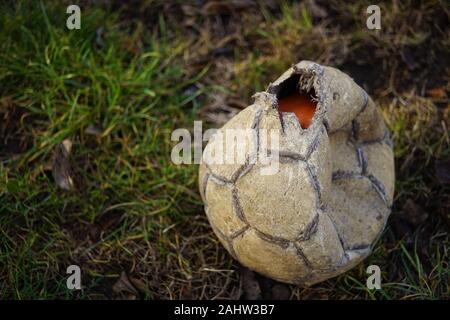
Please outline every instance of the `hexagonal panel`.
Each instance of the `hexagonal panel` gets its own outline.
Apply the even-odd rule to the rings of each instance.
[[[340,236],[344,243],[345,249],[350,249],[364,246],[371,245],[383,229],[390,211],[380,197],[367,177],[353,177],[334,181],[331,194],[328,214],[330,218],[334,223]]]
[[[255,105],[251,105],[243,110],[234,117],[212,136],[204,150],[202,159],[211,170],[212,173],[228,180],[232,180],[233,176],[245,163],[246,158],[256,153],[257,147],[257,138],[256,131],[251,129],[255,119],[259,107]]]
[[[342,131],[338,131],[330,135],[330,149],[332,161],[332,171],[335,172],[339,171],[350,172],[354,172],[361,173],[360,163],[359,162],[357,152],[355,146],[351,144],[348,140],[350,133]]]
[[[390,205],[392,204],[395,184],[395,166],[393,152],[391,148],[384,143],[371,143],[373,144],[368,144],[361,147],[367,160],[367,174],[372,175],[378,179],[383,186],[388,203]]]
[[[290,240],[295,240],[303,229],[314,219],[316,212],[316,199],[317,195],[306,169],[306,164],[298,161],[286,163],[279,163],[278,172],[273,175],[262,175],[260,169],[264,167],[260,164],[255,165],[248,173],[236,182],[236,186],[241,207],[248,222],[251,226],[256,228],[260,231],[275,237],[284,238]]]

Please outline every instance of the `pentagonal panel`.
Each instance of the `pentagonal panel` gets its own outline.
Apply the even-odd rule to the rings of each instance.
[[[333,222],[344,244],[345,249],[353,249],[371,245],[377,237],[383,228],[389,214],[389,210],[372,185],[369,179],[365,177],[355,177],[336,180],[333,183],[329,207],[329,217]]]
[[[231,180],[238,170],[240,170],[250,156],[256,154],[257,146],[257,139],[256,130],[251,129],[257,118],[259,107],[255,105],[251,105],[243,110],[234,117],[212,136],[204,150],[202,160],[210,169],[212,173],[227,180]]]
[[[232,190],[230,186],[225,184],[221,185],[215,182],[214,179],[210,179],[207,184],[206,189],[206,200],[209,210],[208,216],[212,223],[223,233],[228,237],[229,237],[244,227],[245,223],[239,218],[235,210],[236,210],[233,199]]]
[[[365,157],[367,161],[367,175],[372,175],[380,182],[385,194],[388,204],[391,205],[393,200],[393,196],[395,184],[395,168],[393,152],[391,148],[384,143],[373,143],[371,144],[367,144],[361,147],[363,151]]]
[[[305,163],[297,161],[285,163],[277,163],[278,169],[276,173],[271,175],[263,175],[261,169],[265,168],[260,164],[255,165],[246,175],[239,179],[236,183],[240,205],[247,221],[252,226],[263,232],[272,236],[295,240],[303,229],[314,219],[316,212],[316,206],[317,194],[311,182]]]
[[[361,169],[359,161],[357,152],[355,146],[349,142],[349,133],[342,131],[338,131],[330,135],[330,144],[332,163],[332,169],[334,173],[339,171],[346,172],[354,172],[361,173]]]
[[[240,236],[233,240],[233,244],[234,250],[241,263],[251,269],[263,274],[274,278],[279,281],[288,282],[293,282],[307,275],[310,270],[298,253],[294,245],[290,244],[287,248],[283,248],[276,244],[261,239],[253,229],[249,229]]]

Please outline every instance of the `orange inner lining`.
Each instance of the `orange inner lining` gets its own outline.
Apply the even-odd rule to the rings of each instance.
[[[302,128],[308,128],[312,121],[313,116],[316,110],[317,103],[313,101],[308,95],[299,93],[295,93],[279,100],[278,104],[278,108],[279,112],[291,112],[295,113],[299,121]]]

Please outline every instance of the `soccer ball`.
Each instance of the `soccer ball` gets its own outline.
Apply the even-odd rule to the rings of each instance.
[[[227,251],[244,266],[278,281],[306,286],[334,277],[354,267],[370,254],[374,244],[384,229],[392,205],[395,179],[393,150],[388,130],[380,113],[367,93],[348,76],[337,69],[303,60],[289,69],[263,92],[256,94],[254,103],[241,111],[212,136],[205,149],[199,171],[199,185],[207,216],[214,232]],[[294,112],[280,112],[279,103],[284,97],[301,92],[317,105],[309,127],[303,126]]]

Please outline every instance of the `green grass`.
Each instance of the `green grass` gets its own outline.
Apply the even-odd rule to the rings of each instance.
[[[26,149],[16,161],[2,165],[0,216],[2,229],[0,257],[1,273],[1,292],[4,297],[27,298],[51,298],[69,294],[61,283],[65,270],[65,263],[93,252],[119,246],[133,237],[142,237],[143,243],[151,241],[149,234],[165,228],[151,219],[156,215],[182,222],[199,207],[199,198],[191,191],[196,183],[194,166],[170,166],[170,133],[174,128],[189,126],[194,118],[193,97],[183,93],[185,88],[197,79],[185,79],[182,66],[174,61],[186,45],[181,39],[169,40],[163,32],[157,38],[151,34],[129,33],[118,26],[114,15],[95,10],[83,16],[81,31],[68,31],[65,27],[65,15],[62,7],[23,4],[15,10],[2,8],[0,41],[4,43],[0,56],[1,83],[6,84],[2,89],[2,102],[22,111],[20,119],[20,139],[31,141],[31,147]],[[52,151],[63,139],[72,139],[74,143],[73,156],[81,186],[72,192],[59,191],[44,164],[51,161]],[[101,244],[80,245],[71,233],[95,221],[98,216],[126,212],[117,229],[107,235]],[[84,133],[89,125],[99,128],[102,132],[95,138]],[[101,27],[106,30],[100,45],[95,32]],[[120,254],[131,255],[124,245]],[[73,250],[82,250],[74,257]],[[2,152],[2,159],[9,158]]]
[[[408,15],[400,10],[385,18],[389,35],[361,33],[362,22],[357,15],[365,5],[331,5],[328,9],[342,25],[336,26],[344,31],[331,31],[336,27],[316,19],[304,5],[285,3],[276,9],[262,6],[231,18],[228,35],[214,34],[215,17],[194,15],[195,23],[212,34],[202,38],[175,17],[177,12],[162,11],[163,2],[145,1],[140,10],[124,4],[121,10],[82,5],[82,29],[69,31],[65,26],[65,7],[56,1],[19,1],[16,5],[0,4],[0,197],[0,299],[109,298],[136,296],[143,298],[238,298],[240,294],[238,266],[219,244],[207,223],[197,189],[197,167],[193,165],[175,165],[170,161],[172,131],[177,128],[188,128],[219,99],[227,104],[230,97],[249,105],[251,93],[262,89],[292,62],[307,59],[348,68],[374,65],[363,51],[375,47],[381,50],[377,59],[384,61],[383,73],[376,80],[384,85],[371,87],[374,99],[381,105],[394,138],[397,167],[396,196],[392,219],[372,256],[350,272],[308,289],[290,287],[292,298],[403,299],[449,299],[449,235],[443,214],[448,201],[449,187],[436,182],[433,160],[450,158],[449,136],[441,125],[448,122],[441,103],[419,93],[419,83],[407,88],[402,85],[417,71],[397,75],[399,82],[391,85],[389,69],[402,58],[391,54],[405,44],[424,45],[417,32],[419,27],[415,22],[403,33],[395,28],[399,17],[405,23]],[[76,185],[72,191],[64,191],[57,187],[51,171],[55,149],[65,139],[72,140],[71,171]],[[412,199],[430,213],[427,221],[404,235],[394,228],[406,199]],[[239,30],[246,43],[234,42],[231,56],[220,56],[211,61],[211,54],[219,40]],[[83,290],[76,292],[65,289],[66,269],[71,263],[81,266]],[[382,290],[370,291],[365,287],[367,265],[378,264],[382,270]],[[118,292],[114,287],[122,272],[126,273],[140,293]],[[430,1],[420,12],[439,11],[438,2]],[[438,56],[449,44],[432,40]],[[436,86],[446,82],[442,76],[430,80]],[[430,22],[428,14],[422,21]]]

